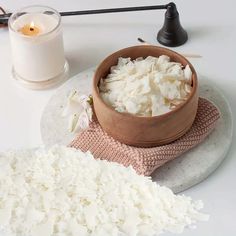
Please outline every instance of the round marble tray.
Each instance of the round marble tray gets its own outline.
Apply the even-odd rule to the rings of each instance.
[[[200,96],[208,99],[214,103],[219,109],[221,113],[221,117],[215,130],[206,138],[204,142],[176,159],[167,163],[155,171],[152,176],[153,180],[162,185],[164,185],[170,188],[176,193],[183,191],[200,182],[206,178],[218,167],[225,157],[230,146],[232,138],[233,128],[232,113],[229,105],[223,94],[212,84],[210,80],[200,76]],[[67,96],[72,89],[76,89],[83,94],[90,94],[91,90],[92,78],[95,69],[91,68],[75,76],[62,85],[51,98],[45,108],[41,118],[41,131],[42,139],[45,145],[48,146],[55,144],[68,145],[73,140],[74,134],[69,133],[67,128],[68,120],[61,116],[66,100]]]

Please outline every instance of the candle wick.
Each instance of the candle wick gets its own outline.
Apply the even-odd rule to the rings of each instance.
[[[34,28],[30,27],[30,31],[34,31]]]

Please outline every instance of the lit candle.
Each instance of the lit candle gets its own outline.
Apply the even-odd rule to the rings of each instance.
[[[68,71],[68,65],[65,59],[61,26],[61,18],[60,14],[51,8],[38,6],[33,6],[22,9],[11,16],[9,22],[9,30],[12,50],[13,72],[13,76],[27,86],[33,88],[38,89],[47,87],[66,78],[66,74]]]
[[[29,23],[31,24],[27,24],[23,26],[23,27],[18,30],[19,32],[25,35],[31,36],[35,36],[39,34],[40,32],[40,28],[39,28],[33,24],[35,23],[33,22]]]

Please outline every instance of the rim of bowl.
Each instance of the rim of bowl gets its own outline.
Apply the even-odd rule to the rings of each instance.
[[[133,46],[121,49],[111,54],[104,59],[98,66],[93,77],[93,91],[96,95],[99,101],[107,108],[112,112],[118,115],[120,115],[126,117],[142,119],[148,119],[163,118],[170,115],[183,108],[186,104],[190,102],[191,99],[195,94],[197,90],[198,86],[198,81],[197,74],[193,66],[184,56],[177,52],[164,47],[162,47],[151,45],[136,45],[138,46]],[[99,91],[98,85],[101,79],[101,78],[96,82],[95,80],[98,69],[102,66],[104,62],[108,60],[111,57],[122,52],[122,51],[126,51],[137,48],[151,48],[151,47],[156,50],[160,49],[167,52],[172,53],[179,57],[183,58],[190,67],[192,72],[192,81],[193,85],[190,94],[185,101],[178,105],[172,110],[163,114],[155,116],[140,116],[133,114],[125,112],[124,113],[116,111],[116,110],[105,103],[101,97]]]

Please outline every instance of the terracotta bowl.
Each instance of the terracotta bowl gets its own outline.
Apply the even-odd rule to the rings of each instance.
[[[195,118],[198,105],[198,82],[195,70],[189,61],[181,55],[171,50],[165,48],[154,46],[146,46],[136,46],[123,49],[116,52],[109,56],[104,60],[101,63],[96,70],[93,81],[93,92],[94,110],[101,127],[111,136],[115,139],[121,142],[132,146],[141,147],[152,147],[167,144],[183,136],[190,128]],[[171,61],[179,62],[183,65],[189,64],[193,74],[192,77],[192,90],[187,100],[179,105],[171,111],[162,115],[150,117],[141,117],[126,113],[119,113],[112,108],[105,104],[100,95],[98,86],[101,78],[105,78],[109,74],[111,66],[117,65],[119,57],[129,57],[133,60],[139,57],[155,56],[156,57],[162,55],[168,55],[171,59]]]

